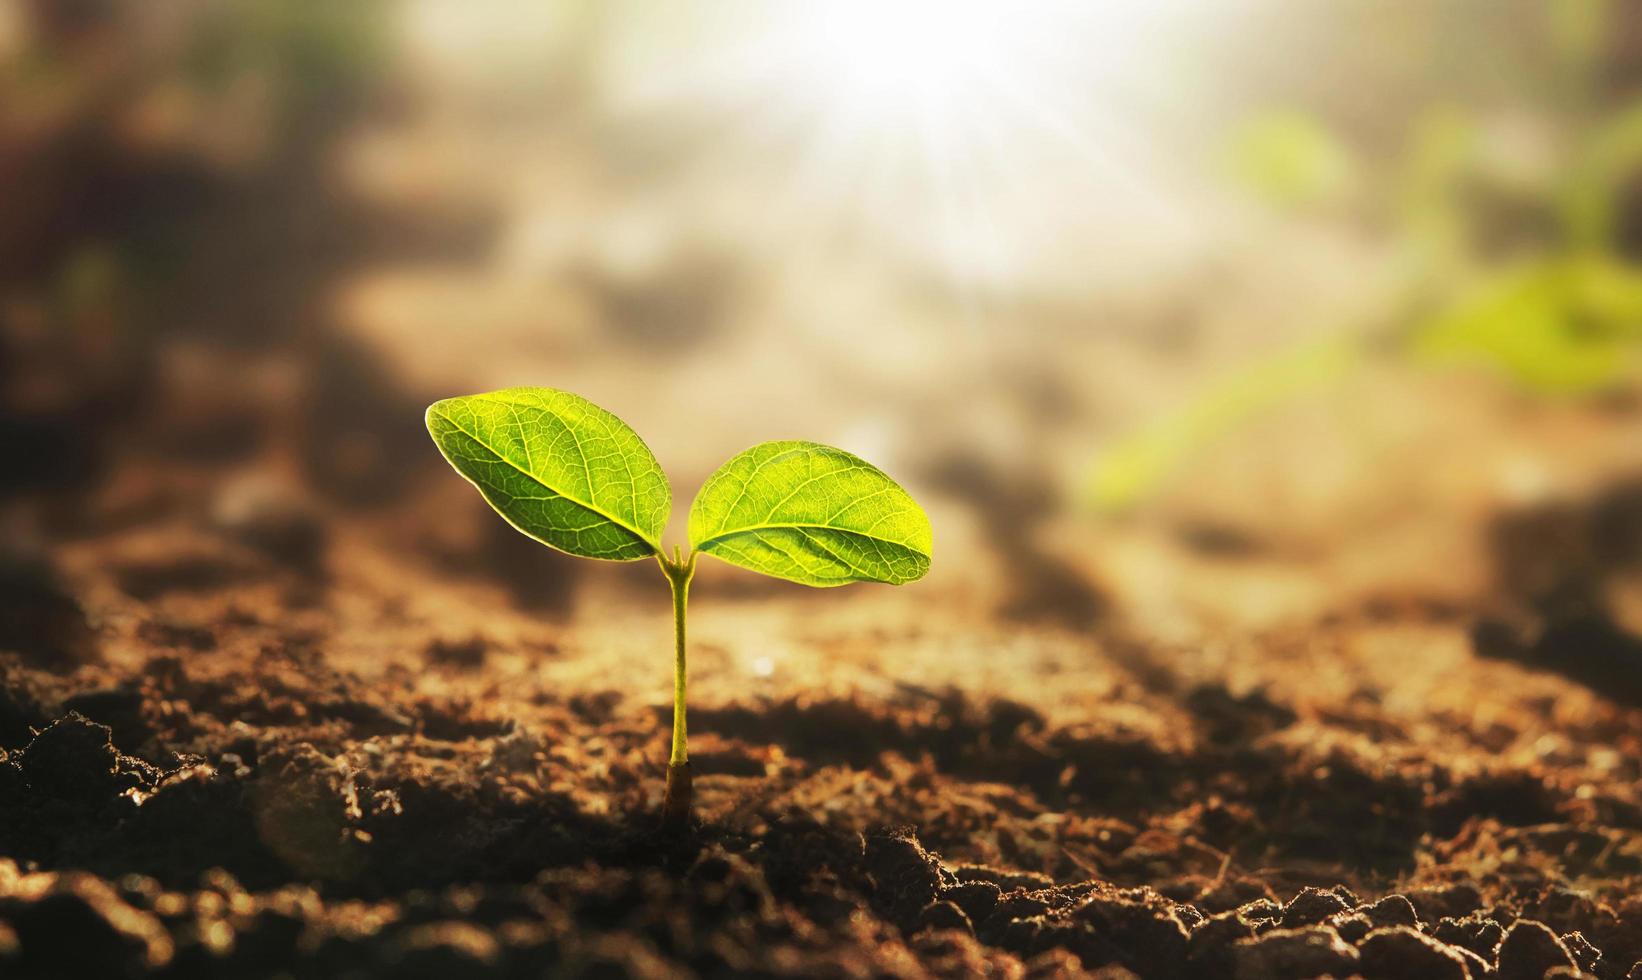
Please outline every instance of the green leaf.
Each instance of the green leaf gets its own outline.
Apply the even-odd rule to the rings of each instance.
[[[1287,210],[1315,207],[1339,200],[1351,189],[1356,175],[1355,162],[1348,149],[1317,118],[1300,111],[1270,110],[1243,124],[1230,149],[1231,172],[1240,184],[1271,206]]]
[[[883,472],[848,452],[810,442],[781,441],[759,444],[735,456],[708,479],[694,501],[689,520],[689,537],[694,548],[753,571],[817,587],[831,587],[861,581],[901,584],[919,579],[929,570],[933,537],[927,516],[914,500]]]
[[[637,434],[620,419],[577,395],[548,388],[522,387],[442,400],[427,408],[426,423],[437,446],[454,468],[477,487],[488,503],[517,529],[540,542],[573,555],[610,560],[633,560],[655,555],[670,511],[671,491],[658,461]]]
[[[1619,381],[1634,358],[1642,305],[1642,279],[1622,265],[1595,256],[1534,260],[1495,273],[1430,319],[1413,336],[1413,354],[1431,362],[1469,361],[1491,366],[1524,386],[1545,393],[1578,394],[1600,390]]]

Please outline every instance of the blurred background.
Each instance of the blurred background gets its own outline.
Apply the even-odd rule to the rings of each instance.
[[[723,568],[705,569],[696,594],[809,624],[891,607],[932,629],[1188,645],[1351,618],[1399,615],[1463,624],[1481,652],[1527,652],[1560,623],[1596,631],[1605,656],[1636,653],[1642,608],[1642,12],[1619,0],[1447,0],[1429,3],[1167,0],[1094,4],[486,2],[431,0],[0,0],[0,524],[9,648],[71,650],[82,632],[114,646],[162,606],[166,622],[230,622],[250,605],[186,604],[259,561],[287,570],[266,610],[322,609],[337,622],[367,593],[377,617],[509,644],[505,615],[573,637],[628,630],[629,585],[665,614],[654,569],[567,560],[513,533],[443,464],[422,429],[422,407],[436,398],[521,383],[567,388],[613,410],[647,439],[673,480],[677,530],[696,487],[726,457],[761,440],[806,437],[873,459],[929,505],[938,546],[931,579],[912,588],[811,593]],[[771,672],[767,631],[748,669]],[[85,583],[113,570],[108,601]]]

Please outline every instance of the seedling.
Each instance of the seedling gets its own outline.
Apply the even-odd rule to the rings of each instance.
[[[689,554],[676,545],[670,557],[660,542],[671,508],[671,489],[659,463],[640,437],[618,417],[574,394],[548,388],[520,387],[436,401],[426,412],[427,427],[443,455],[515,529],[542,543],[575,556],[617,561],[655,558],[671,588],[675,625],[674,706],[672,741],[663,811],[666,824],[676,827],[687,823],[691,797],[691,776],[686,737],[686,615],[689,588],[699,555],[708,554],[752,571],[814,587],[830,587],[865,581],[900,585],[923,577],[931,563],[932,533],[927,516],[906,491],[874,466],[843,450],[805,441],[763,442],[731,458],[704,483],[692,505],[688,522]]]

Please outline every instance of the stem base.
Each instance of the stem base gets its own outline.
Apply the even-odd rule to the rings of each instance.
[[[686,761],[681,763],[670,763],[667,770],[666,788],[663,806],[663,828],[672,831],[681,831],[688,828],[693,793],[691,764]]]

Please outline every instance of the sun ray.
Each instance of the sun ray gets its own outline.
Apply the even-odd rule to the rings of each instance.
[[[715,145],[701,163],[704,182],[736,172],[744,221],[772,236],[790,254],[843,257],[871,252],[948,289],[963,320],[972,324],[1023,279],[1064,274],[1068,233],[1124,256],[1128,237],[1189,238],[1192,214],[1160,191],[1171,164],[1132,104],[1137,66],[1156,71],[1151,54],[1167,23],[1195,0],[1090,5],[1050,2],[1022,6],[968,2],[834,0],[828,3],[712,4],[711,28],[684,44],[690,56],[648,61],[667,67],[628,81],[616,101],[662,126],[675,125],[686,113],[709,114]]]

